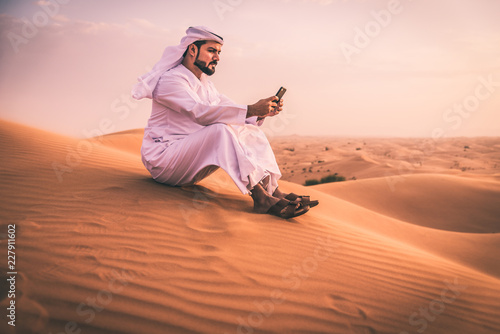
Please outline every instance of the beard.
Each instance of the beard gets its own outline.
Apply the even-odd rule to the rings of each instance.
[[[207,63],[198,59],[198,54],[195,60],[194,65],[198,67],[201,71],[209,76],[213,75],[215,72],[215,67],[214,69],[210,69],[208,66],[212,65],[217,65],[217,62],[215,61],[210,62],[207,66]]]

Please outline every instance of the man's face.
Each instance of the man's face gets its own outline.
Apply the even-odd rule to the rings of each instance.
[[[204,73],[210,76],[215,73],[215,68],[217,64],[220,59],[220,54],[222,45],[216,42],[212,41],[208,41],[200,47],[197,53],[194,64]]]

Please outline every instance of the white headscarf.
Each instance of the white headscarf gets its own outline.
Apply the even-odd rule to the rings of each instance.
[[[186,31],[186,35],[181,40],[180,44],[176,46],[169,46],[165,49],[161,59],[156,63],[151,71],[139,77],[138,82],[132,89],[132,97],[138,100],[146,97],[151,99],[152,95],[161,75],[165,72],[180,64],[183,59],[183,55],[189,45],[200,40],[210,40],[223,44],[223,38],[210,31],[209,27],[197,26],[195,27],[189,27]]]

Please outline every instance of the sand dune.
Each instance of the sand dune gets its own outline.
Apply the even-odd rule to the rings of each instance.
[[[134,129],[136,130],[131,130],[119,132],[108,135],[101,135],[103,136],[93,138],[93,143],[99,143],[104,145],[107,147],[113,148],[134,154],[139,154],[142,143],[142,138],[144,133],[143,129]]]
[[[475,179],[439,174],[419,174],[415,175],[396,176],[362,180],[355,182],[346,182],[335,184],[324,184],[314,187],[318,190],[322,191],[377,212],[407,222],[436,229],[460,232],[483,233],[500,233],[500,183],[485,179]]]
[[[457,175],[464,174],[490,176],[495,174],[500,176],[500,138],[442,138],[438,139],[414,138],[369,138],[365,139],[323,138],[292,136],[294,137],[278,137],[271,140],[277,159],[282,167],[283,179],[303,184],[307,179],[317,179],[333,173],[337,173],[349,179],[361,179],[424,173],[433,173]]]
[[[404,175],[397,184],[386,178],[370,179],[332,184],[315,185],[316,189],[359,206],[370,211],[364,219],[358,219],[353,223],[408,243],[433,253],[438,256],[445,257],[500,278],[500,268],[497,256],[500,244],[500,209],[497,205],[500,201],[500,183],[482,180],[475,180],[453,176],[432,174]],[[373,224],[371,220],[378,215],[388,217],[379,224]]]
[[[364,157],[354,150],[348,161],[374,167],[368,179],[307,187],[284,181],[280,184],[283,190],[310,194],[322,203],[303,216],[287,221],[271,216],[251,213],[251,199],[240,194],[226,174],[219,171],[195,187],[173,188],[153,182],[140,162],[138,150],[141,132],[135,131],[107,136],[92,141],[65,137],[7,122],[0,122],[1,164],[1,214],[2,233],[8,224],[16,224],[16,317],[16,328],[9,326],[4,318],[0,326],[1,333],[357,333],[498,333],[500,329],[500,273],[494,257],[500,247],[497,203],[500,195],[500,181],[491,166],[489,173],[442,169],[432,166],[432,175],[419,172],[395,175],[401,178],[392,190],[384,174],[387,162],[363,151]],[[296,150],[289,155],[288,166],[316,158],[316,153]],[[404,145],[394,141],[384,149],[405,151]],[[335,154],[346,148],[332,146],[327,152]],[[3,293],[0,305],[5,308],[10,299]],[[1,235],[0,247],[6,250],[6,234]],[[436,151],[434,158],[445,160],[443,151]],[[310,139],[311,148],[321,139]],[[377,150],[384,150],[383,142],[379,142]],[[476,160],[487,159],[477,152]],[[7,271],[2,261],[2,274]]]

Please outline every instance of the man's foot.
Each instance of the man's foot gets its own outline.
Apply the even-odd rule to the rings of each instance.
[[[254,198],[254,211],[257,213],[267,213],[268,210],[274,205],[280,201],[280,199],[275,197],[271,196],[268,195],[261,198],[257,199]]]
[[[283,193],[279,190],[279,187],[277,187],[272,195],[272,196],[280,199],[284,199],[287,194]]]
[[[291,201],[283,198],[279,198],[269,195],[264,189],[261,184],[258,184],[252,189],[251,196],[254,202],[254,212],[259,213],[266,213],[276,215],[283,218],[289,218],[297,216],[305,213],[309,210],[309,206],[304,204],[299,200],[295,201]]]

